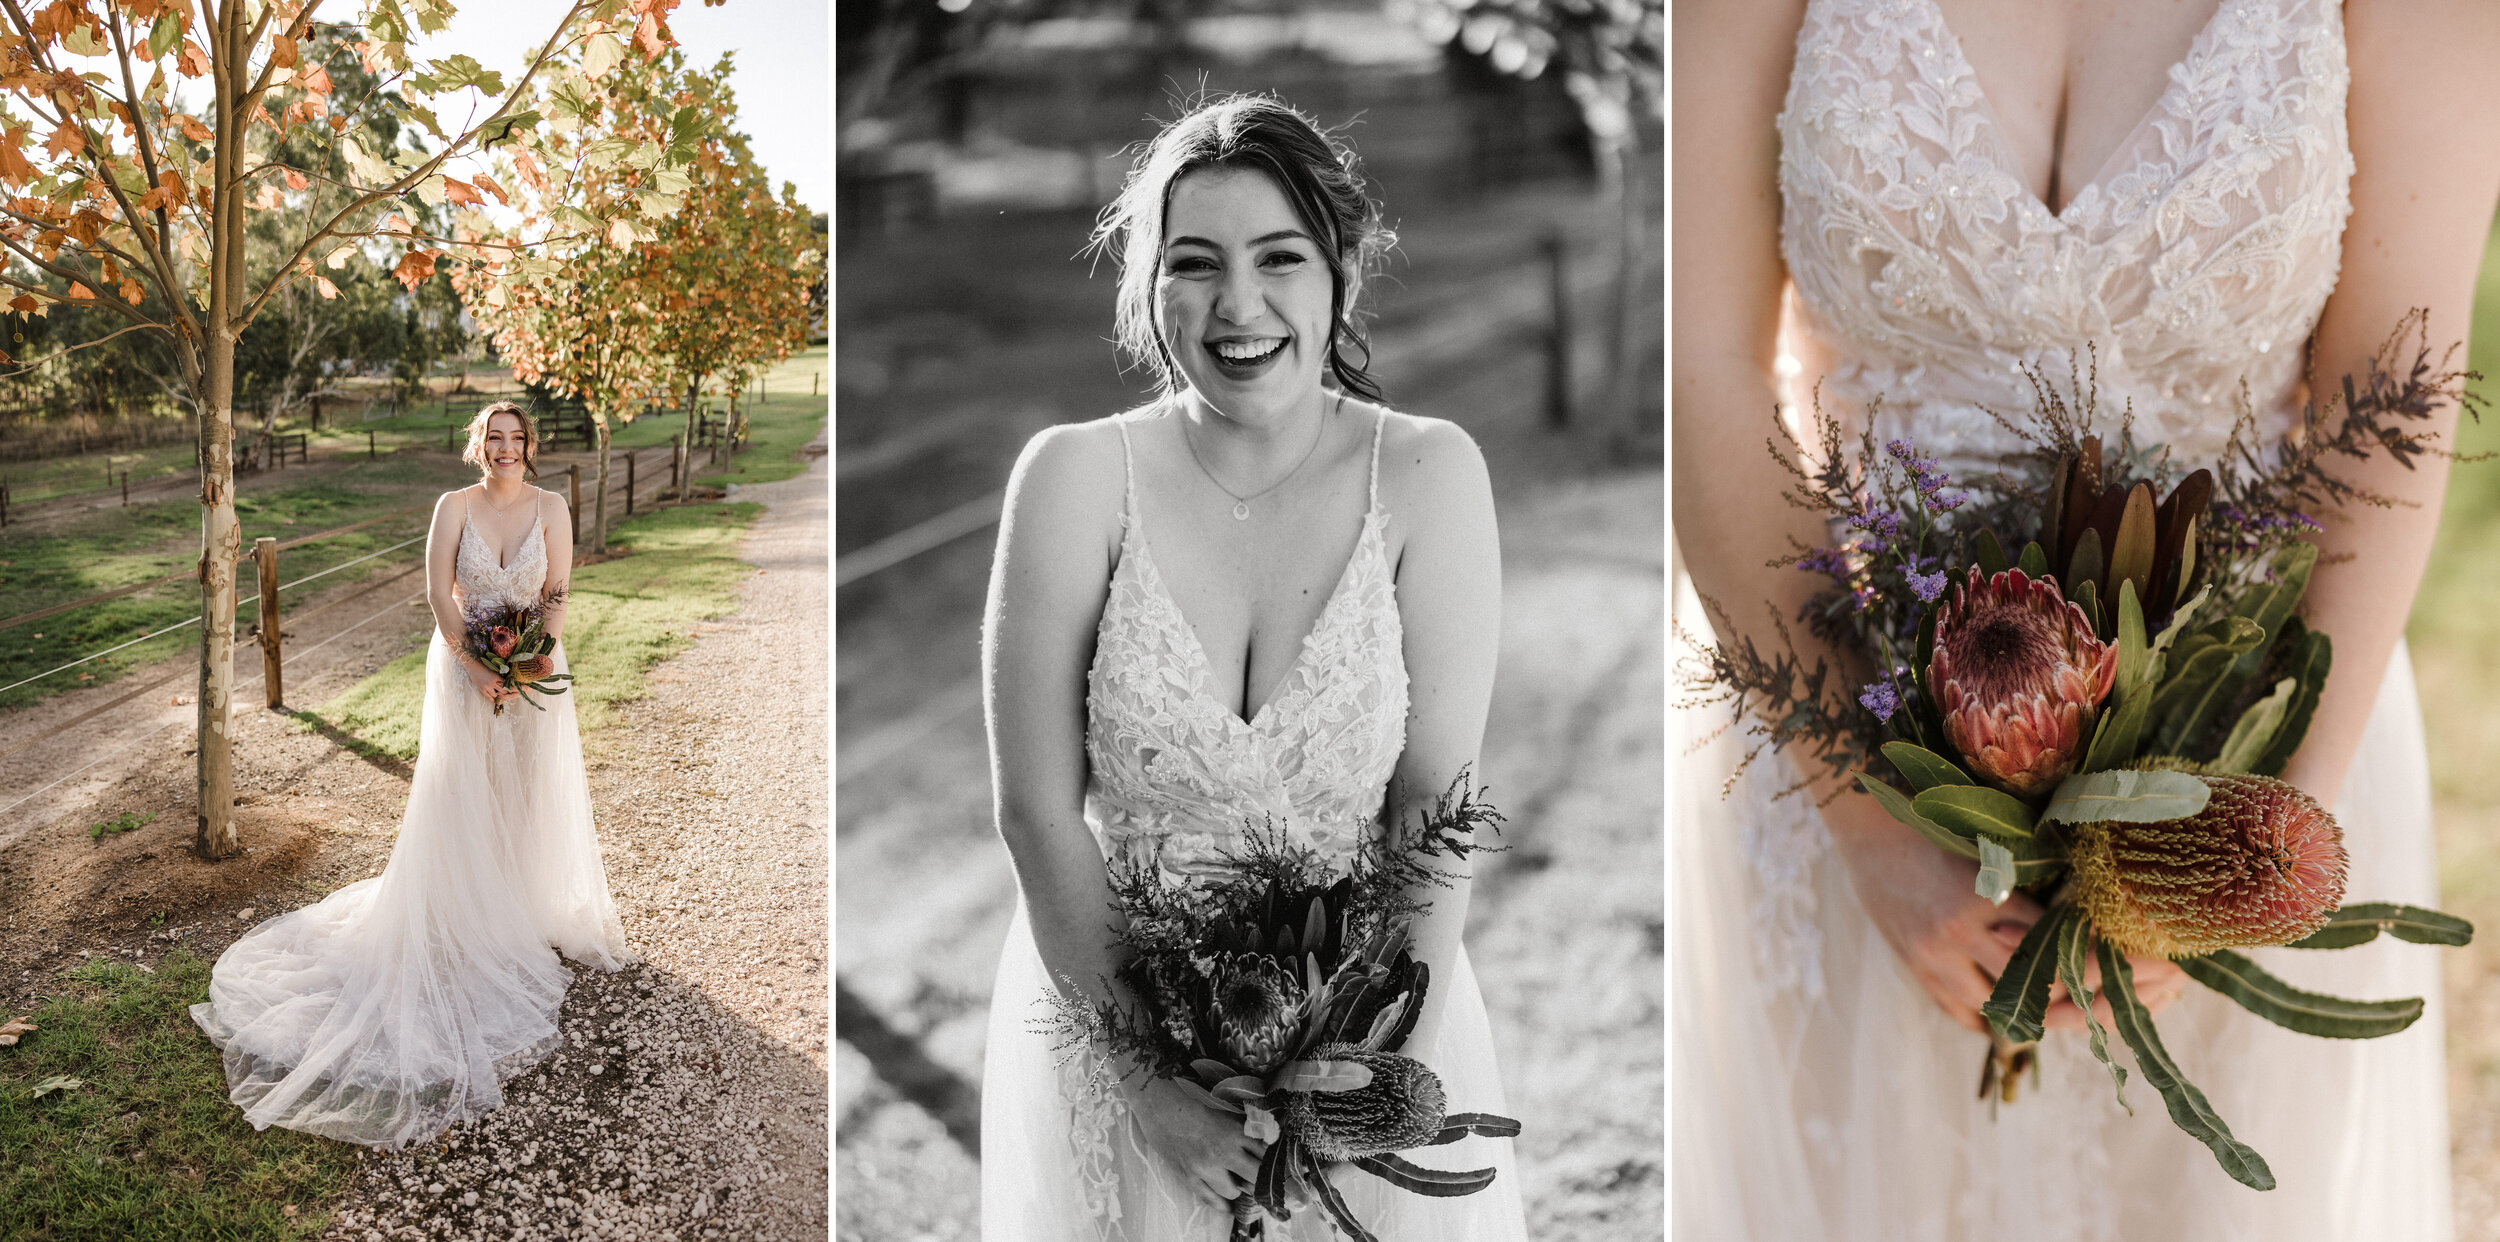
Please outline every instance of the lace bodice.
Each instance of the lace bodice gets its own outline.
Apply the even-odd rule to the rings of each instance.
[[[496,552],[475,529],[464,511],[463,529],[455,561],[455,579],[465,608],[524,606],[536,603],[544,586],[548,569],[543,516],[535,523],[509,566],[499,563]]]
[[[1212,668],[1191,627],[1161,581],[1138,511],[1126,423],[1119,424],[1128,471],[1121,543],[1088,677],[1086,750],[1090,766],[1084,813],[1109,858],[1155,862],[1176,875],[1219,871],[1246,827],[1271,822],[1325,853],[1348,860],[1381,813],[1387,782],[1403,749],[1408,682],[1378,490],[1379,425],[1374,426],[1369,503],[1355,549],[1281,686],[1251,720],[1244,721],[1214,692]]]
[[[1982,410],[2021,415],[2033,395],[2017,364],[2044,365],[2055,379],[2089,370],[2096,350],[2102,430],[2114,431],[2121,407],[2132,403],[2139,439],[2167,443],[2181,462],[2213,461],[2222,451],[2245,383],[2263,432],[2280,433],[2295,417],[2305,342],[2337,277],[2351,166],[2344,115],[2348,73],[2336,0],[2225,0],[2170,74],[2163,95],[2089,184],[2055,214],[2027,188],[1987,98],[1934,0],[1812,0],[1804,19],[1780,128],[1783,248],[1805,346],[1826,356],[1802,378],[1822,381],[1824,407],[1850,415],[1882,397],[1881,434],[1910,434],[1924,450],[1965,465],[2007,452],[2013,442]]]

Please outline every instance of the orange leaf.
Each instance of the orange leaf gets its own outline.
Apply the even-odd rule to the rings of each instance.
[[[37,312],[40,305],[35,299],[28,295],[21,294],[10,302],[11,309],[21,314],[32,314]]]
[[[412,291],[434,273],[436,256],[441,252],[424,250],[411,250],[394,269],[393,274],[406,288]]]
[[[336,299],[339,295],[339,290],[328,278],[315,276],[315,283],[317,290],[324,299]]]
[[[304,90],[313,94],[326,96],[334,89],[325,68],[316,65],[313,69],[297,78],[294,84]]]
[[[45,149],[55,157],[76,156],[83,152],[85,145],[84,137],[73,125],[64,124],[56,129],[45,145]]]
[[[483,206],[484,198],[474,186],[459,179],[445,176],[445,188],[447,200],[455,204],[476,205]]]
[[[73,300],[92,300],[94,296],[93,292],[83,283],[73,282],[67,296]]]
[[[280,33],[272,36],[271,51],[267,63],[279,67],[291,67],[298,62],[297,40],[285,34]]]
[[[185,137],[194,142],[206,143],[212,141],[214,136],[213,131],[199,120],[188,114],[176,114],[176,123]]]
[[[140,304],[144,296],[144,287],[134,278],[125,277],[121,282],[119,291],[126,302],[134,306]]]
[[[493,194],[499,203],[510,205],[510,196],[491,175],[481,174],[474,176],[475,184]],[[0,154],[0,160],[5,160],[5,154]]]
[[[665,51],[667,44],[661,31],[660,23],[656,12],[645,12],[637,25],[633,39],[634,45],[643,50],[647,59],[656,59]]]
[[[285,183],[290,190],[299,191],[305,190],[309,185],[309,180],[302,174],[292,169],[287,169],[284,174]]]
[[[196,78],[208,75],[212,66],[209,55],[196,43],[186,39],[182,44],[176,64],[176,70],[184,76]]]
[[[27,130],[27,126],[11,126],[0,137],[0,179],[14,186],[21,186],[35,179],[37,173],[23,151]]]

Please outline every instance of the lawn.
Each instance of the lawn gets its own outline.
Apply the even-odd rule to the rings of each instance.
[[[186,1008],[207,998],[210,964],[178,948],[153,968],[100,956],[62,976],[61,990],[29,1015],[38,1030],[0,1052],[0,1238],[74,1242],[139,1242],[310,1237],[329,1223],[322,1208],[345,1189],[360,1160],[359,1148],[282,1129],[255,1131],[226,1097],[222,1054],[199,1033]]]

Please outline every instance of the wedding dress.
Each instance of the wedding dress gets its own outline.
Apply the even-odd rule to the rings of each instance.
[[[343,887],[318,903],[262,922],[229,947],[214,966],[209,1000],[190,1012],[224,1054],[231,1097],[257,1129],[276,1125],[389,1149],[419,1141],[503,1103],[500,1081],[536,1063],[560,1042],[555,1019],[572,974],[556,954],[609,971],[632,960],[609,895],[593,827],[572,696],[537,696],[545,711],[514,701],[498,716],[440,635],[429,646],[418,758],[396,844],[383,874]],[[454,575],[462,606],[525,605],[538,599],[547,573],[544,516],[507,567],[464,518]],[[561,645],[554,653],[558,673],[568,668]]]
[[[1762,760],[1721,796],[1747,740],[1738,729],[1680,752],[1674,849],[1674,1208],[1678,1237],[1785,1242],[1831,1239],[2351,1240],[2415,1242],[2451,1236],[2439,950],[2386,940],[2339,953],[2267,949],[2253,955],[2294,985],[2354,997],[2425,996],[2429,1010],[2409,1031],[2372,1041],[2334,1041],[2287,1032],[2194,984],[2158,1020],[2166,1046],[2232,1130],[2269,1160],[2280,1188],[2258,1193],[2230,1181],[2204,1147],[2171,1125],[2157,1092],[2131,1073],[2125,1113],[2079,1032],[2054,1032],[2041,1047],[2040,1087],[1993,1111],[1975,1099],[1984,1040],[1945,1019],[1866,919],[1810,801],[1774,795],[1796,779],[1786,758]],[[1933,0],[1810,0],[1780,123],[1784,255],[1794,288],[1785,352],[1799,359],[1789,396],[1858,419],[1881,397],[1876,427],[1966,471],[2010,447],[1988,410],[2021,415],[2033,402],[2021,365],[2087,372],[2096,350],[2102,430],[2131,402],[2139,439],[2166,442],[2184,466],[2218,458],[2243,389],[2269,436],[2296,418],[2303,346],[2337,277],[2349,179],[2342,19],[2334,0],[2224,0],[2144,119],[2091,183],[2054,214],[2025,187],[1986,98]],[[2408,660],[2397,652],[2337,808],[2352,856],[2347,899],[2434,904],[2437,890],[2423,734]],[[1677,728],[1697,745],[1725,720],[1682,711]],[[1688,629],[1707,629],[1686,584],[1678,612]]]
[[[1137,505],[1132,460],[1123,509],[1123,536],[1088,678],[1085,817],[1108,860],[1156,863],[1176,877],[1217,875],[1246,825],[1282,824],[1293,838],[1349,863],[1379,823],[1387,783],[1403,748],[1408,684],[1378,488],[1379,428],[1374,426],[1370,502],[1356,546],[1285,682],[1246,723],[1215,694],[1208,660],[1157,571]],[[982,1106],[983,1235],[992,1242],[1222,1242],[1230,1214],[1200,1202],[1187,1175],[1148,1142],[1102,1074],[1101,1057],[1091,1045],[1061,1052],[1034,1024],[1047,1015],[1047,978],[1020,901],[1003,950],[989,1018]],[[1452,1169],[1497,1168],[1495,1183],[1469,1197],[1433,1200],[1395,1189],[1364,1172],[1345,1170],[1334,1178],[1357,1218],[1385,1242],[1507,1242],[1525,1237],[1511,1141],[1470,1136],[1455,1144],[1404,1153],[1419,1164]],[[1463,948],[1448,979],[1442,1032],[1435,1047],[1407,1046],[1443,1080],[1450,1111],[1505,1112],[1483,1001]],[[1269,1237],[1319,1241],[1333,1237],[1316,1205],[1269,1229]]]

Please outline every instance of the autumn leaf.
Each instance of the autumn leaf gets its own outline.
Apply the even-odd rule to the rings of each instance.
[[[393,275],[408,289],[412,291],[434,273],[436,261],[439,251],[411,250],[393,270]]]
[[[84,137],[74,125],[65,123],[56,129],[45,144],[45,149],[56,158],[77,156],[83,152],[85,147]]]
[[[270,55],[267,62],[273,66],[281,68],[293,67],[298,61],[297,40],[283,33],[272,35]]]
[[[293,169],[289,169],[284,171],[284,179],[288,189],[294,191],[302,191],[308,188],[310,181],[301,173]]]
[[[187,77],[197,78],[209,75],[212,65],[209,56],[196,42],[185,40],[176,63],[176,71]]]
[[[509,194],[491,175],[480,173],[474,176],[474,183],[493,195],[500,204],[509,205],[511,201]]]
[[[343,269],[347,262],[357,252],[357,246],[352,243],[338,247],[326,258],[326,265],[333,270]]]
[[[85,284],[73,281],[68,293],[68,297],[73,300],[93,300],[95,295]]]
[[[324,67],[316,66],[297,78],[294,85],[315,95],[326,96],[333,91],[332,83]]]
[[[23,186],[37,177],[36,171],[24,155],[23,148],[28,126],[11,126],[0,137],[0,179],[14,186]]]
[[[484,206],[484,196],[470,183],[446,176],[443,180],[444,190],[449,201],[454,204]]]
[[[35,314],[40,310],[41,304],[30,295],[20,294],[9,303],[11,309],[20,314]]]
[[[142,302],[144,295],[144,287],[135,278],[123,277],[119,287],[120,294],[128,304],[135,306]]]
[[[206,143],[213,141],[214,135],[212,130],[196,118],[188,114],[177,113],[175,119],[177,125],[185,137],[193,142]]]
[[[661,32],[661,26],[656,12],[646,11],[637,25],[634,36],[634,45],[643,50],[647,59],[657,59],[665,50],[667,45]]]
[[[325,277],[315,276],[315,285],[321,297],[325,299],[336,299],[339,295],[339,291],[335,284]]]

